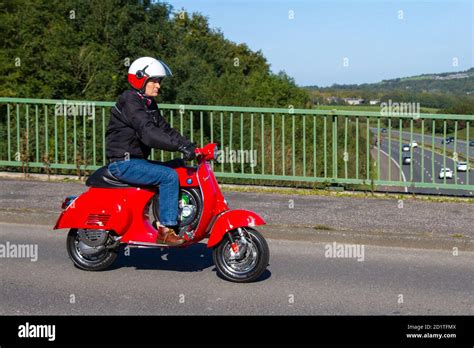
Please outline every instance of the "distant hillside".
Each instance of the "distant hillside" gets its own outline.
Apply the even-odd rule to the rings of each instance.
[[[303,87],[310,95],[314,105],[347,105],[347,101],[353,99],[361,100],[360,107],[367,105],[377,105],[381,102],[385,102],[389,100],[400,102],[411,102],[420,103],[420,107],[438,109],[438,113],[474,114],[474,68],[465,71],[434,74],[429,74],[386,80],[377,83],[354,85],[341,85],[335,84],[330,87],[321,88],[314,86]]]
[[[474,68],[465,71],[433,74],[427,74],[386,80],[376,83],[355,85],[357,84],[347,85],[343,85],[335,84],[330,87],[320,88],[316,86],[303,87],[308,90],[330,91],[335,90],[342,90],[347,91],[353,90],[371,92],[376,93],[380,96],[385,93],[395,91],[407,91],[415,93],[439,93],[460,96],[474,94]]]

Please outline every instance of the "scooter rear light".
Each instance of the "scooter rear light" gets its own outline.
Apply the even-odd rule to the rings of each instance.
[[[67,197],[66,197],[61,206],[61,207],[63,210],[67,209],[72,202],[78,197],[76,196],[69,196]]]

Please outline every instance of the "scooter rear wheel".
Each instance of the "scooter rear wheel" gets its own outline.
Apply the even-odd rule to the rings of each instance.
[[[237,255],[233,253],[231,240],[227,234],[223,239],[213,250],[213,258],[218,274],[225,279],[234,282],[242,283],[256,281],[266,269],[269,263],[269,256],[270,254],[267,242],[261,234],[256,230],[247,227],[242,229],[245,240],[244,242],[238,230],[230,231],[233,240],[238,244],[241,251],[241,255]]]
[[[115,260],[117,256],[117,249],[105,249],[101,251],[96,254],[88,255],[87,256],[82,254],[78,245],[79,241],[78,229],[70,229],[67,238],[67,250],[70,257],[74,264],[79,268],[88,271],[101,271],[106,269],[112,265]]]

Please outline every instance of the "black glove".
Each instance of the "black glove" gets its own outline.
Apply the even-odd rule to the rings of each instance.
[[[191,143],[187,145],[183,145],[177,149],[184,155],[184,160],[190,161],[195,159],[196,157],[195,151],[196,147],[197,146],[193,143]]]

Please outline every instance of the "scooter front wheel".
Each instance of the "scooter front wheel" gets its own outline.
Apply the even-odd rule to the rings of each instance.
[[[77,229],[70,229],[69,233],[68,233],[66,246],[69,255],[74,264],[79,268],[88,271],[101,271],[110,267],[117,257],[117,250],[115,249],[100,248],[99,247],[97,252],[93,253],[93,248],[81,245],[81,239]],[[86,253],[87,249],[92,251]]]
[[[269,250],[267,242],[261,234],[257,231],[248,227],[230,231],[223,239],[213,250],[213,258],[218,274],[225,279],[230,281],[242,283],[247,282],[251,282],[257,280],[267,268],[269,261]]]

